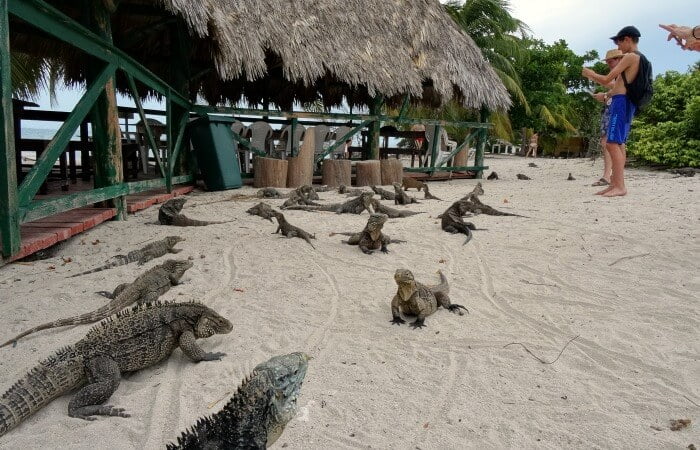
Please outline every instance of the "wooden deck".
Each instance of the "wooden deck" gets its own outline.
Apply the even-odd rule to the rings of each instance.
[[[61,213],[34,221],[25,223],[20,226],[21,238],[21,248],[19,253],[10,258],[7,262],[18,260],[55,244],[96,226],[101,223],[110,219],[116,215],[116,210],[112,208],[105,208],[83,207]],[[173,197],[186,194],[193,190],[193,186],[180,186],[174,187],[171,194],[162,189],[127,196],[127,210],[130,214],[156,204],[162,203]]]

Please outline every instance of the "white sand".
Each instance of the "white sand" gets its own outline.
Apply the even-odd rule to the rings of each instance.
[[[315,251],[301,239],[283,239],[270,234],[277,226],[244,212],[254,201],[208,203],[238,194],[255,193],[254,189],[190,195],[183,213],[199,219],[236,221],[231,224],[182,229],[148,225],[158,216],[155,206],[123,222],[109,222],[73,239],[61,254],[74,260],[63,266],[60,257],[27,265],[13,264],[0,269],[0,338],[1,342],[36,324],[92,310],[106,302],[93,293],[132,279],[144,269],[132,265],[68,280],[66,275],[101,264],[112,255],[134,249],[149,240],[179,233],[187,238],[178,257],[195,257],[195,266],[185,275],[185,283],[162,296],[166,300],[200,300],[234,322],[234,332],[200,341],[205,350],[227,352],[223,361],[191,364],[178,350],[163,364],[126,376],[108,403],[127,408],[132,418],[100,418],[92,423],[66,416],[69,395],[64,395],[0,439],[0,448],[70,448],[90,449],[161,448],[198,417],[219,410],[252,366],[276,354],[304,350],[313,356],[300,399],[300,416],[291,422],[274,448],[522,448],[685,448],[690,442],[700,446],[700,369],[699,260],[700,178],[674,178],[669,173],[628,170],[628,197],[607,199],[594,196],[590,183],[600,177],[601,161],[537,159],[540,168],[528,168],[524,158],[503,156],[486,159],[502,180],[484,183],[484,203],[533,218],[480,216],[470,219],[481,229],[467,246],[461,246],[465,236],[443,233],[435,216],[473,188],[474,180],[432,183],[430,191],[446,201],[426,201],[409,208],[427,213],[387,222],[385,233],[410,243],[390,245],[391,254],[365,255],[328,233],[361,230],[368,216],[288,211],[289,221],[317,235]],[[389,303],[396,289],[392,274],[398,268],[411,268],[419,281],[434,283],[441,268],[450,280],[452,301],[469,307],[471,315],[459,316],[441,309],[427,319],[423,330],[392,325]],[[42,331],[0,351],[0,389],[2,393],[41,358],[85,335],[89,326]],[[520,342],[541,358],[551,362],[570,339],[578,335],[554,364],[542,364],[513,342]],[[690,429],[669,431],[669,419],[692,418]],[[320,194],[324,201],[344,201],[346,197],[330,192]],[[518,172],[532,176],[532,181],[515,180]],[[570,171],[578,181],[564,181]]]

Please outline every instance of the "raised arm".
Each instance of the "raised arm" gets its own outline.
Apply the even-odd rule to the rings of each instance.
[[[583,68],[582,73],[583,76],[595,82],[604,86],[608,86],[626,69],[632,65],[637,57],[636,55],[630,53],[625,55],[617,65],[606,75],[601,75],[588,68]]]

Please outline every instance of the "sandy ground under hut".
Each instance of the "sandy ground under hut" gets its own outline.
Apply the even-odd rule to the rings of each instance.
[[[0,342],[36,324],[96,309],[106,301],[92,292],[111,289],[163,260],[151,261],[145,268],[130,265],[74,279],[65,276],[102,264],[110,257],[173,233],[185,237],[179,257],[194,257],[195,266],[185,275],[185,283],[168,291],[163,300],[200,300],[234,322],[234,332],[200,341],[205,350],[227,352],[223,361],[192,364],[177,350],[165,363],[126,376],[108,403],[127,408],[132,418],[102,418],[90,423],[66,415],[69,396],[60,397],[0,440],[0,448],[160,449],[200,416],[219,410],[252,366],[276,354],[302,350],[313,356],[301,395],[299,413],[273,448],[363,448],[420,449],[533,447],[544,448],[681,448],[700,443],[700,306],[699,178],[677,178],[665,172],[629,170],[627,198],[599,198],[590,184],[600,176],[602,161],[537,159],[538,169],[526,166],[533,159],[499,156],[486,159],[502,179],[484,182],[483,203],[531,218],[479,216],[471,219],[481,229],[465,247],[464,236],[443,233],[435,217],[474,186],[475,180],[432,183],[430,191],[445,201],[425,201],[409,208],[425,214],[388,221],[384,232],[409,243],[390,245],[391,254],[365,255],[330,232],[362,230],[368,216],[286,211],[289,221],[316,235],[316,251],[301,239],[283,239],[270,234],[277,226],[244,212],[256,199],[225,201],[235,194],[253,194],[255,189],[191,194],[183,212],[196,219],[234,221],[228,224],[182,229],[155,226],[156,206],[120,222],[109,222],[72,239],[56,258],[0,268]],[[391,324],[389,303],[396,289],[392,274],[398,267],[411,269],[419,281],[434,283],[441,268],[450,280],[452,301],[467,306],[472,314],[459,316],[440,309],[421,331]],[[84,336],[89,326],[42,331],[0,351],[0,388],[2,392],[42,358]],[[682,431],[670,431],[669,419],[692,418],[693,424]],[[346,197],[330,192],[321,194],[322,201],[344,201]],[[554,363],[542,364],[519,344],[548,363],[575,337]],[[532,181],[517,181],[516,172],[530,175]],[[577,181],[564,181],[570,171]]]

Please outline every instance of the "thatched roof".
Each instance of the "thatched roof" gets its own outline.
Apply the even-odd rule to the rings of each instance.
[[[190,51],[191,89],[212,104],[235,103],[242,98],[253,104],[268,102],[288,109],[293,101],[306,102],[321,99],[326,106],[339,105],[345,96],[349,104],[370,104],[373,96],[381,94],[391,103],[397,103],[403,95],[410,94],[413,101],[435,106],[455,97],[466,106],[474,108],[504,109],[510,105],[509,94],[472,40],[458,28],[437,0],[401,0],[387,1],[353,0],[338,1],[324,0],[121,0],[112,20],[114,43],[164,79],[171,82],[171,58],[175,58],[173,26],[164,26],[133,43],[133,36],[142,29],[155,28],[170,16],[181,18],[192,38]],[[73,81],[82,81],[84,66],[77,59],[79,55],[59,44],[52,44],[61,46],[67,62],[67,77]],[[70,16],[79,17],[79,10],[71,10],[73,2],[53,0],[52,4]],[[29,49],[38,45],[36,35],[24,41]]]

